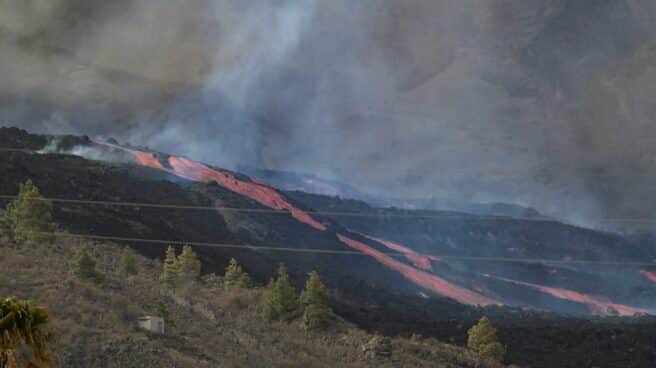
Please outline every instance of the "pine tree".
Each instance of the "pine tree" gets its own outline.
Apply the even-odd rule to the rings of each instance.
[[[4,241],[9,240],[13,238],[13,231],[11,222],[9,219],[8,212],[0,208],[0,241]]]
[[[89,255],[87,246],[80,246],[77,250],[73,258],[71,267],[73,274],[80,278],[86,279],[90,279],[97,278],[98,274],[96,270],[96,261]]]
[[[285,265],[281,263],[279,267],[277,280],[269,282],[267,291],[265,295],[263,313],[264,318],[271,320],[290,321],[298,316],[299,305],[295,289],[290,282]]]
[[[129,246],[125,246],[122,251],[121,255],[118,261],[118,272],[122,275],[136,275],[138,272],[137,268],[135,252]]]
[[[187,282],[193,281],[199,278],[201,269],[201,263],[197,255],[193,250],[191,246],[185,245],[180,256],[179,255],[177,263],[178,271],[178,279],[182,281]]]
[[[169,246],[166,252],[162,273],[160,277],[160,282],[165,286],[169,288],[174,288],[178,278],[178,261],[173,247]]]
[[[303,316],[304,325],[306,329],[313,329],[325,327],[333,316],[333,312],[327,303],[330,298],[330,292],[321,281],[317,272],[313,271],[306,283],[306,287],[301,296],[301,302],[305,308]]]
[[[251,283],[250,277],[243,271],[241,266],[237,262],[234,258],[231,258],[225,272],[224,281],[225,286],[228,287],[246,288],[250,287]]]
[[[56,227],[53,221],[53,207],[52,202],[45,200],[40,193],[39,189],[33,184],[31,179],[20,185],[18,198],[7,207],[4,223],[11,228],[11,235],[16,242],[29,244],[52,241],[54,232]]]
[[[468,330],[468,348],[481,355],[502,362],[505,354],[505,349],[498,339],[495,328],[487,317],[483,316],[480,320],[477,325],[475,325]]]

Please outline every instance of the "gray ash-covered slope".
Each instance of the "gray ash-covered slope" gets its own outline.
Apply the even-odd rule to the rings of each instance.
[[[614,320],[600,323],[558,318],[554,315],[502,307],[470,308],[446,299],[417,297],[419,288],[367,256],[315,255],[311,253],[274,252],[196,247],[202,258],[204,272],[221,272],[229,257],[237,257],[258,281],[265,282],[273,273],[278,261],[285,261],[290,267],[294,281],[300,286],[308,271],[317,268],[335,293],[335,310],[339,315],[368,329],[394,334],[420,333],[463,343],[467,324],[486,313],[498,323],[512,362],[540,367],[558,366],[571,367],[611,362],[613,367],[639,367],[656,359],[649,341],[653,341],[653,320],[638,319],[636,324],[616,324]],[[0,155],[0,191],[4,194],[16,194],[18,182],[31,178],[49,197],[200,206],[219,206],[261,209],[260,204],[214,184],[193,183],[159,171],[123,162],[126,157],[112,156],[113,164],[66,154],[37,154],[3,151]],[[140,207],[57,203],[56,217],[62,228],[76,233],[143,238],[263,245],[293,245],[300,248],[348,249],[335,240],[334,233],[316,231],[284,214],[238,213]],[[459,254],[470,246],[479,250],[501,248],[501,242],[473,240],[467,231],[491,231],[512,233],[540,225],[520,219],[512,226],[482,221],[475,222],[436,220],[417,218],[374,217],[371,223],[357,217],[340,217],[332,219],[342,231],[345,226],[391,240],[410,239],[417,244],[403,243],[425,253],[435,250],[425,238],[438,235],[443,231],[462,247]],[[640,247],[614,236],[554,223],[539,230],[525,230],[529,241],[540,241],[551,246],[558,243],[558,238],[549,241],[549,233],[563,231],[576,239],[598,240],[600,249],[611,251],[614,243],[636,250]],[[318,210],[363,212],[369,214],[401,214],[417,212],[373,208],[362,202],[296,193],[287,193],[297,205]],[[6,148],[37,150],[53,142],[50,137],[34,135],[15,129],[0,129],[0,145]],[[432,262],[436,272],[453,281],[466,281],[475,267],[495,265],[478,263],[468,267],[452,262]],[[58,137],[53,149],[69,150],[90,145],[91,141],[82,137]],[[545,307],[551,303],[554,310],[587,313],[585,306],[576,303],[553,305],[558,300],[535,296]],[[147,255],[161,258],[164,245],[128,242]],[[538,268],[528,264],[522,277],[530,278]],[[527,289],[507,286],[507,295],[514,295]],[[654,287],[644,283],[643,293],[653,293]],[[543,362],[535,362],[536,354],[550,357]],[[493,283],[483,278],[487,288],[493,288]],[[572,275],[580,276],[582,270],[574,269]],[[476,216],[456,214],[464,219]],[[586,251],[591,252],[596,248],[590,244]]]
[[[353,285],[359,281],[416,295],[422,290],[426,295],[440,294],[440,290],[456,285],[456,300],[470,301],[489,300],[508,305],[523,306],[575,314],[630,315],[651,310],[655,299],[655,287],[640,267],[591,266],[569,263],[561,264],[512,262],[517,259],[584,260],[602,262],[648,262],[656,257],[650,245],[628,241],[618,236],[565,225],[552,220],[483,218],[455,212],[419,211],[374,208],[362,202],[290,191],[286,196],[296,207],[331,212],[354,212],[357,216],[313,215],[319,220],[330,224],[327,231],[318,231],[284,213],[258,213],[60,203],[56,206],[58,220],[73,232],[91,235],[198,242],[210,242],[337,250],[353,250],[338,238],[338,233],[346,234],[380,252],[417,252],[397,259],[399,264],[380,263],[365,255],[351,255],[200,248],[206,271],[219,271],[228,257],[238,255],[248,270],[264,283],[272,273],[278,261],[286,261],[300,275],[317,268],[333,286]],[[4,175],[0,182],[3,193],[15,193],[19,182],[31,178],[51,197],[182,205],[264,209],[261,204],[216,183],[196,183],[160,170],[135,165],[134,159],[109,150],[103,151],[87,138],[70,136],[52,137],[32,135],[18,129],[2,129],[0,137],[1,146],[28,149],[48,148],[55,150],[77,152],[117,162],[112,164],[71,155],[52,154],[38,155],[6,151],[2,162]],[[150,256],[161,256],[163,244],[137,244],[139,248]],[[438,260],[439,256],[505,258],[488,261]],[[371,237],[398,243],[406,248],[381,243]],[[235,173],[246,184],[248,177]],[[431,274],[439,277],[425,281]]]
[[[204,210],[82,204],[56,202],[55,211],[56,220],[64,229],[76,234],[158,240],[220,243],[242,245],[327,249],[349,251],[335,237],[334,233],[315,231],[284,214],[245,212],[233,213]],[[210,207],[215,206],[249,209],[264,209],[258,203],[213,184],[192,183],[151,169],[124,163],[109,163],[67,154],[36,154],[0,151],[0,191],[5,195],[17,194],[19,183],[31,178],[47,197],[99,201],[144,203]],[[257,280],[264,283],[274,274],[279,262],[286,262],[300,283],[306,273],[316,269],[334,286],[367,282],[380,285],[397,285],[399,289],[411,290],[416,288],[397,274],[367,257],[272,251],[251,251],[228,248],[199,247],[196,248],[203,261],[204,272],[222,273],[229,257],[236,257]],[[36,150],[43,148],[49,141],[47,137],[28,134],[21,130],[0,128],[0,143],[3,147]],[[162,257],[166,245],[126,240],[145,254],[154,257]],[[91,144],[87,139],[69,136],[56,139],[62,149]]]
[[[614,314],[612,303],[636,305],[651,309],[656,299],[656,287],[645,274],[655,268],[625,265],[629,263],[653,263],[656,258],[656,249],[650,240],[627,239],[619,235],[591,230],[564,224],[550,218],[540,217],[517,218],[496,216],[480,216],[456,212],[436,211],[413,211],[401,209],[372,207],[365,202],[298,192],[288,192],[291,197],[321,211],[344,213],[337,216],[341,224],[352,230],[404,245],[421,254],[437,256],[466,257],[491,257],[492,261],[474,260],[430,261],[434,273],[453,280],[469,280],[471,284],[486,289],[518,304],[574,313]],[[514,259],[553,260],[533,263],[513,262]],[[577,260],[612,264],[576,264]],[[594,310],[611,307],[606,311]]]

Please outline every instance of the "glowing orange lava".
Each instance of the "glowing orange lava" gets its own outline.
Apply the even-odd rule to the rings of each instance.
[[[179,157],[171,156],[167,159],[171,169],[164,167],[154,154],[130,149],[104,142],[97,142],[105,145],[131,153],[135,156],[136,161],[141,165],[150,167],[162,170],[192,181],[205,182],[216,182],[220,185],[232,191],[250,198],[269,208],[280,210],[288,210],[294,218],[317,229],[322,231],[326,230],[326,226],[317,221],[304,211],[297,208],[290,203],[278,192],[274,189],[260,183],[241,180],[237,179],[232,173],[225,171],[209,167],[203,164]]]
[[[369,236],[365,234],[359,234],[384,245],[390,249],[397,251],[401,253],[418,268],[428,271],[434,271],[430,262],[432,260],[439,260],[439,258],[432,256],[428,256],[417,252],[411,249],[396,243],[373,237]]]
[[[135,159],[140,165],[154,168],[167,171],[161,163],[154,153],[137,151],[114,144],[106,142],[95,142],[103,145],[128,152],[134,155]]]
[[[656,283],[656,273],[646,271],[642,270],[641,273],[644,276],[649,280],[653,282],[654,283]]]
[[[328,226],[319,222],[306,212],[297,208],[283,197],[283,195],[271,187],[257,181],[240,180],[235,175],[228,171],[212,168],[206,165],[180,157],[169,156],[167,160],[168,167],[162,164],[158,158],[152,153],[135,150],[104,142],[95,142],[133,154],[138,164],[161,170],[192,181],[203,182],[215,182],[232,191],[252,199],[269,208],[280,210],[288,210],[295,219],[321,231],[325,231]],[[371,256],[386,266],[397,271],[409,280],[426,289],[468,305],[478,305],[503,304],[493,299],[450,283],[439,277],[420,270],[396,260],[363,243],[354,240],[342,234],[338,234],[338,239],[348,246]],[[428,271],[432,270],[430,259],[438,260],[436,258],[423,255],[401,245],[371,238],[391,249],[401,252],[418,267]]]
[[[642,309],[614,303],[604,298],[596,297],[581,293],[573,290],[563,289],[524,282],[486,274],[486,277],[492,278],[523,286],[529,287],[550,295],[556,298],[570,301],[586,305],[591,314],[602,316],[608,316],[617,314],[621,316],[632,316],[636,314],[654,314],[653,310]]]
[[[453,299],[463,304],[472,305],[490,305],[492,304],[501,305],[502,303],[478,293],[463,288],[453,284],[437,276],[417,269],[394,259],[384,254],[365,244],[341,234],[337,234],[339,239],[350,247],[371,256],[383,264],[399,272],[407,279],[423,287],[436,293]]]
[[[297,208],[286,200],[281,194],[274,189],[259,183],[240,180],[230,173],[208,167],[204,165],[184,158],[174,157],[169,157],[169,163],[175,173],[179,175],[195,181],[210,182],[214,181],[228,189],[235,192],[255,200],[261,204],[270,208],[281,210],[288,210],[294,218],[315,228],[322,231],[326,230],[326,226],[316,220],[304,211]]]

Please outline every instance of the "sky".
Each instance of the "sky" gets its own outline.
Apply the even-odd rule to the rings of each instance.
[[[656,207],[652,189],[656,183],[656,134],[655,3],[650,0],[371,0],[353,1],[227,0],[182,2],[170,0],[2,0],[0,8],[0,123],[39,132],[114,137],[121,141],[184,155],[228,168],[240,165],[309,172],[352,184],[366,192],[383,196],[445,198],[467,202],[507,202],[523,205],[585,225],[598,226],[603,218],[650,218]]]

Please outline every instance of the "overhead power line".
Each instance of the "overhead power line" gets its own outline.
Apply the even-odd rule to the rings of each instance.
[[[34,234],[62,238],[70,238],[105,241],[113,241],[137,243],[147,243],[159,245],[191,245],[203,247],[218,248],[244,249],[254,251],[268,251],[344,255],[368,256],[367,254],[357,251],[347,250],[312,248],[304,248],[285,246],[239,244],[170,240],[94,235],[66,233],[67,232],[33,232]],[[442,261],[466,261],[520,263],[541,264],[585,265],[596,266],[652,267],[656,267],[656,263],[645,262],[617,261],[571,260],[564,260],[532,258],[491,257],[475,256],[437,255],[429,255],[418,253],[415,254],[432,258]],[[406,257],[408,254],[397,252],[380,252],[388,256],[395,257]]]
[[[360,212],[338,211],[320,211],[308,210],[303,212],[312,215],[317,215],[343,217],[395,218],[437,219],[471,221],[521,221],[544,222],[560,222],[555,218],[541,216],[529,217],[518,217],[498,215],[479,215],[463,213],[443,214],[434,213],[430,210],[407,210],[396,209],[405,213],[390,213],[385,209],[380,212]],[[43,197],[39,198],[29,198],[29,200],[46,201],[57,203],[101,205],[105,206],[136,207],[164,209],[201,210],[209,211],[253,213],[284,214],[289,214],[289,211],[263,208],[250,208],[238,207],[161,204],[126,201],[111,201],[57,198],[53,197]],[[608,223],[656,223],[656,219],[648,218],[605,218],[597,221]],[[13,200],[18,199],[18,195],[0,195],[0,199]],[[430,213],[420,213],[423,211]]]
[[[531,216],[481,215],[462,213],[439,214],[433,213],[420,213],[424,212],[435,212],[431,210],[413,210],[395,209],[399,211],[404,211],[404,213],[391,213],[382,208],[383,212],[326,211],[307,210],[303,212],[312,215],[318,215],[344,217],[402,218],[435,219],[471,221],[516,221],[547,222],[562,222],[557,219],[544,216]],[[283,214],[288,214],[290,211],[260,208],[241,208],[218,206],[200,206],[165,204],[156,204],[139,202],[119,201],[107,201],[76,199],[52,198],[42,198],[45,200],[57,203],[84,204],[89,204],[113,206],[123,206],[172,209],[207,210],[225,212],[260,213]],[[651,224],[656,223],[656,218],[604,218],[595,220],[601,223],[618,223]],[[0,147],[0,152],[6,151],[11,152],[33,153],[38,152],[32,150]],[[14,195],[0,195],[0,199],[12,200],[18,197]]]
[[[426,218],[449,219],[468,220],[472,221],[477,220],[518,220],[548,222],[554,222],[558,220],[547,217],[520,217],[462,214],[409,213],[369,212],[327,211],[318,211],[308,210],[302,212],[312,215],[317,215],[347,217],[365,217],[388,218]],[[218,206],[199,206],[167,204],[157,204],[140,202],[120,201],[107,201],[43,197],[41,198],[28,198],[28,200],[43,201],[47,201],[55,203],[84,204],[112,206],[131,207],[139,207],[167,209],[205,210],[209,211],[232,212],[259,213],[282,214],[289,214],[290,211],[261,208],[228,207]],[[0,199],[13,200],[19,197],[15,195],[0,195]],[[412,211],[410,210],[399,210],[402,211]],[[412,210],[414,213],[419,211]]]

